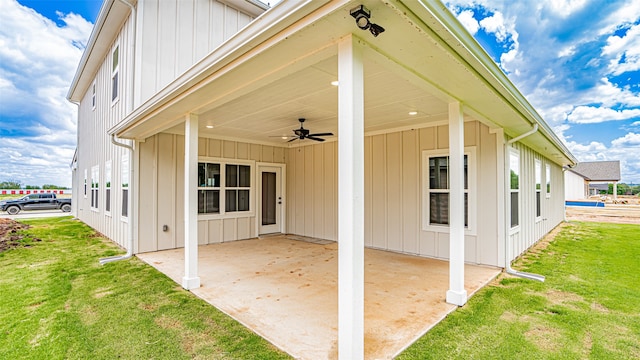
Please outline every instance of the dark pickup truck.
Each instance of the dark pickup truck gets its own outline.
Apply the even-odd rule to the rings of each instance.
[[[65,212],[71,212],[71,199],[58,199],[55,193],[47,193],[45,194],[33,194],[27,195],[19,199],[12,200],[0,201],[0,211],[5,211],[9,214],[13,215],[17,214],[22,210],[44,210],[59,209]]]

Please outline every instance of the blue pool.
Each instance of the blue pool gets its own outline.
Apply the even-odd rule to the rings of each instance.
[[[605,207],[605,203],[598,201],[565,201],[565,205],[568,206],[576,206],[595,207]]]

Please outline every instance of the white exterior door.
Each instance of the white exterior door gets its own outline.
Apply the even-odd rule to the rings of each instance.
[[[258,199],[258,215],[259,234],[265,234],[278,233],[282,232],[283,209],[284,209],[282,194],[282,175],[283,171],[281,167],[275,166],[259,166],[258,171],[258,188],[259,192]]]

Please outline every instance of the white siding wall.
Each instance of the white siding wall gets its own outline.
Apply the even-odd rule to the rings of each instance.
[[[448,258],[448,232],[422,231],[422,203],[421,154],[423,150],[448,150],[448,126],[441,125],[414,130],[365,137],[365,243],[367,247],[440,258]],[[340,212],[337,206],[337,142],[332,142],[288,149],[287,176],[287,232],[310,237],[337,240],[337,220]],[[497,217],[496,156],[495,135],[490,134],[487,127],[477,122],[466,122],[465,127],[465,146],[475,147],[478,173],[476,187],[478,209],[476,235],[466,235],[466,262],[499,265],[496,215]]]
[[[580,176],[571,171],[564,171],[565,187],[565,200],[582,200],[587,198],[586,183],[583,177]]]
[[[556,226],[564,220],[564,176],[562,167],[548,160],[538,153],[520,143],[510,145],[520,151],[520,210],[519,227],[510,230],[508,235],[510,239],[512,252],[508,254],[511,261],[522,254]],[[535,173],[535,159],[540,160],[542,165],[542,180],[543,188],[542,197],[541,218],[537,221],[536,216]],[[548,163],[551,167],[551,190],[548,197],[546,191],[546,180],[545,167]],[[509,223],[509,207],[506,211],[507,223]]]
[[[107,131],[121,120],[126,114],[127,91],[126,85],[132,72],[126,66],[130,57],[128,40],[131,22],[127,20],[106,55],[100,68],[95,76],[96,92],[96,107],[92,110],[92,86],[89,87],[80,104],[78,115],[78,167],[74,174],[74,204],[78,218],[96,230],[105,235],[121,246],[125,247],[127,238],[128,220],[120,217],[122,204],[121,193],[121,160],[128,150],[112,145]],[[111,99],[112,51],[115,45],[119,46],[119,98],[115,103]],[[99,167],[99,198],[97,211],[90,208],[91,200],[91,169],[94,165]],[[105,164],[108,160],[112,162],[111,193],[111,215],[105,214]],[[87,197],[84,196],[84,176],[87,170]]]
[[[165,133],[160,133],[145,140],[140,146],[140,198],[145,200],[139,205],[139,240],[136,252],[147,252],[175,248],[184,246],[184,136]],[[199,138],[198,155],[201,157],[248,160],[254,162],[285,163],[285,148],[223,140]],[[198,234],[199,244],[219,243],[255,237],[255,216],[206,220],[201,218],[198,222]],[[256,181],[251,186],[256,195]],[[168,226],[168,231],[162,231],[163,224]],[[251,208],[256,209],[255,201]]]
[[[194,64],[252,21],[253,17],[222,2],[214,0],[146,0],[138,2],[138,53],[137,63],[138,75],[136,81],[137,86],[136,107],[141,104],[167,85]]]

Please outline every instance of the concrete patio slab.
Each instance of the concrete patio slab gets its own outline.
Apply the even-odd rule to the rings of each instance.
[[[304,359],[337,359],[337,243],[300,241],[300,237],[285,235],[211,245],[199,246],[199,272],[202,286],[192,292],[234,318],[295,358]],[[365,248],[365,358],[370,359],[389,359],[399,353],[457,307],[444,302],[448,286],[448,262]],[[180,284],[184,272],[184,249],[176,249],[137,255],[142,259]],[[465,288],[471,295],[499,274],[499,268],[465,265]]]

